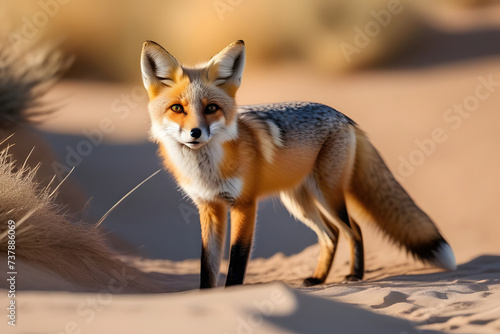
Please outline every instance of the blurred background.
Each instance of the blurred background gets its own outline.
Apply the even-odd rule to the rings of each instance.
[[[10,44],[21,49],[23,44],[35,38],[60,43],[62,50],[77,58],[68,75],[74,78],[136,82],[140,76],[137,64],[141,45],[146,40],[157,41],[178,58],[189,64],[204,61],[235,39],[244,39],[247,45],[248,65],[251,69],[289,64],[304,67],[322,74],[332,75],[369,68],[433,65],[453,61],[462,61],[477,57],[493,56],[499,53],[498,32],[500,25],[498,0],[411,1],[407,0],[314,0],[306,1],[224,0],[194,1],[152,0],[140,2],[129,0],[87,1],[73,0],[2,1],[1,8],[2,22],[9,24],[6,30]]]
[[[23,52],[33,43],[56,46],[74,60],[63,81],[48,94],[45,101],[59,108],[41,124],[42,135],[51,143],[60,160],[53,168],[56,173],[65,173],[74,166],[73,179],[80,184],[84,202],[66,203],[72,208],[85,207],[83,218],[94,223],[128,191],[160,167],[155,145],[148,141],[147,99],[141,85],[139,58],[143,41],[153,40],[161,44],[182,63],[189,64],[205,61],[234,40],[244,39],[247,50],[247,64],[237,101],[246,104],[288,100],[311,100],[328,104],[349,115],[366,130],[400,181],[435,220],[456,250],[459,261],[471,258],[471,253],[499,251],[492,238],[497,233],[495,209],[500,194],[497,175],[500,165],[496,152],[500,139],[498,130],[500,95],[498,83],[481,88],[490,94],[465,116],[453,110],[454,105],[466,103],[484,81],[500,82],[500,2],[492,0],[418,0],[307,0],[298,1],[230,0],[196,1],[150,0],[146,1],[118,0],[21,0],[0,2],[0,16],[7,47]],[[121,251],[174,260],[199,257],[200,249],[199,225],[195,208],[179,191],[167,173],[161,173],[130,196],[106,220],[104,225],[114,243]],[[267,257],[279,252],[293,254],[316,242],[316,235],[290,217],[278,201],[267,200],[260,207],[254,257]],[[432,137],[435,129],[445,132],[439,141]],[[368,237],[368,243],[381,241],[375,237]],[[434,144],[418,145],[430,138]]]

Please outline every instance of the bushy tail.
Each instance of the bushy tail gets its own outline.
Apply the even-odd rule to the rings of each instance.
[[[347,204],[350,211],[361,220],[370,220],[393,241],[401,246],[405,247],[410,253],[420,260],[431,263],[444,269],[452,270],[456,269],[455,257],[451,248],[439,232],[432,220],[419,208],[408,194],[396,180],[377,151],[362,131],[356,127],[356,151],[353,174],[347,196]]]

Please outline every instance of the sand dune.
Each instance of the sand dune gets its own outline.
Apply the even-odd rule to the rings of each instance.
[[[372,333],[411,333],[413,329],[412,324],[405,320],[378,314],[331,300],[316,297],[292,290],[280,282],[253,287],[245,287],[170,295],[131,296],[103,295],[97,297],[83,294],[73,295],[58,293],[29,292],[19,299],[30,304],[30,309],[20,307],[19,311],[24,313],[23,324],[15,330],[9,328],[7,333],[14,333],[21,329],[25,332],[50,333],[50,332],[79,331],[83,333],[209,333],[306,333],[310,334],[323,333],[328,328],[344,332],[362,333],[368,331]]]

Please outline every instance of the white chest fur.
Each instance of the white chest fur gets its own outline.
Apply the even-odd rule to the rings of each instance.
[[[198,149],[194,150],[172,140],[167,140],[163,142],[166,150],[171,160],[178,170],[188,182],[180,185],[184,192],[195,201],[212,201],[216,199],[224,199],[231,203],[241,194],[243,183],[241,179],[237,177],[223,179],[220,175],[219,165],[223,158],[224,154],[222,147],[214,143],[209,143]]]

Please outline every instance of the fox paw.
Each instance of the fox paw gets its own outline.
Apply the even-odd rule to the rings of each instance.
[[[362,277],[359,277],[355,275],[347,275],[341,283],[344,284],[355,282],[358,282],[362,280]]]
[[[308,287],[318,285],[323,283],[323,281],[319,279],[313,277],[309,277],[304,280],[302,284],[303,287]]]

